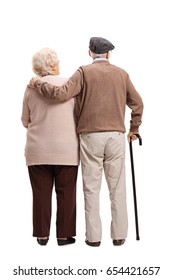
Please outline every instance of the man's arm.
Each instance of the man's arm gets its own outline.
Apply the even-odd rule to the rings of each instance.
[[[36,78],[36,82],[35,80],[31,80],[29,86],[37,90],[39,92],[38,93],[47,98],[55,101],[62,102],[66,101],[75,96],[79,94],[81,91],[83,80],[82,73],[80,69],[78,69],[64,85],[60,86],[56,86],[40,80]]]
[[[127,78],[127,106],[132,110],[131,115],[130,126],[130,130],[128,136],[128,140],[129,140],[131,136],[132,140],[135,140],[137,137],[134,135],[139,133],[139,126],[140,126],[142,122],[143,107],[143,102],[141,97],[134,87],[132,83],[129,78],[128,76]]]

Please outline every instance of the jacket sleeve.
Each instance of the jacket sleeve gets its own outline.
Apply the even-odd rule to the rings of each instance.
[[[55,101],[60,102],[58,103],[64,102],[77,95],[80,93],[82,86],[82,73],[80,67],[70,78],[66,83],[61,86],[56,86],[40,80],[37,80],[34,85],[34,90],[35,88],[38,92],[38,93],[47,98]]]
[[[140,126],[142,122],[143,107],[143,101],[141,97],[133,85],[128,75],[127,74],[127,79],[126,83],[127,89],[127,99],[126,103],[128,107],[132,110],[131,114],[130,127],[130,131],[134,133],[139,133],[139,126]]]

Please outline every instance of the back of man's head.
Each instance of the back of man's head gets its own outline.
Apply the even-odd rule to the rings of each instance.
[[[90,40],[89,44],[89,48],[93,53],[100,54],[104,54],[114,49],[115,48],[113,44],[111,42],[104,38],[100,37],[91,37]]]

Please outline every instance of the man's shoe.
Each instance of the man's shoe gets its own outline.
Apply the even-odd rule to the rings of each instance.
[[[100,246],[101,242],[100,241],[96,242],[91,242],[87,240],[85,241],[87,245],[91,246],[96,247]]]
[[[38,238],[37,237],[37,241],[39,245],[44,245],[42,246],[46,245],[49,239],[49,238],[44,239]]]
[[[114,239],[113,241],[113,245],[118,246],[119,246],[125,243],[125,239],[121,239],[117,240]]]
[[[76,238],[70,237],[66,239],[57,239],[58,245],[61,246],[75,243],[76,240],[74,239]]]

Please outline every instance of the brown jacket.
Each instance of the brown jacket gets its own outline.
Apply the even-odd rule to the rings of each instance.
[[[76,96],[76,105],[78,116],[77,133],[79,134],[85,132],[110,131],[117,131],[124,132],[126,131],[124,121],[126,104],[132,111],[130,125],[130,131],[136,133],[137,133],[142,120],[143,104],[142,99],[134,87],[126,71],[114,65],[110,64],[108,60],[97,60],[86,66],[81,66],[68,81],[68,82],[61,87],[51,85],[40,81],[41,80],[36,81],[34,87],[43,95],[56,101],[61,102],[68,100],[72,97]]]

